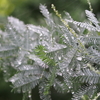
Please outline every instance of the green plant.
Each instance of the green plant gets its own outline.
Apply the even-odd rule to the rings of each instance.
[[[53,4],[52,7],[56,14],[60,19],[60,24],[54,21],[53,19],[53,15],[49,13],[45,5],[40,5],[40,9],[45,18],[47,24],[47,28],[43,27],[31,25],[26,25],[21,21],[20,21],[16,18],[12,17],[8,17],[8,21],[5,27],[5,31],[0,31],[0,64],[2,65],[1,69],[5,72],[6,77],[6,81],[8,81],[12,82],[13,86],[13,91],[22,92],[23,92],[24,96],[23,95],[23,100],[28,98],[31,100],[31,90],[38,85],[41,100],[51,100],[51,94],[50,96],[51,90],[50,92],[51,87],[54,87],[56,91],[62,93],[69,92],[73,94],[72,100],[82,100],[80,99],[87,100],[92,100],[99,97],[98,93],[100,92],[99,90],[100,86],[99,87],[100,81],[100,36],[98,32],[100,32],[100,29],[99,22],[94,15],[92,11],[86,10],[85,12],[88,19],[87,22],[78,22],[73,20],[69,13],[65,12],[66,16],[64,19],[62,17],[55,8]]]

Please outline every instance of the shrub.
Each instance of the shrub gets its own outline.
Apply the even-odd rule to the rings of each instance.
[[[31,96],[31,90],[37,86],[38,85],[39,92],[41,100],[51,100],[51,94],[50,96],[51,91],[50,90],[53,86],[55,90],[60,93],[69,93],[69,92],[73,94],[72,100],[77,100],[84,99],[82,100],[91,99],[95,100],[99,97],[100,69],[100,34],[99,36],[100,29],[99,22],[93,13],[90,5],[90,9],[92,11],[86,10],[85,11],[88,20],[86,21],[88,22],[78,22],[73,20],[69,13],[65,12],[66,16],[64,19],[62,17],[53,5],[52,6],[53,9],[56,14],[59,18],[60,20],[60,24],[54,21],[52,13],[51,15],[45,5],[40,5],[40,9],[42,14],[44,15],[46,23],[47,23],[47,27],[43,27],[27,24],[29,25],[25,25],[22,21],[20,21],[16,18],[12,17],[8,17],[8,21],[5,27],[5,31],[0,30],[0,62],[2,66],[2,69],[5,73],[6,77],[6,81],[8,81],[12,82],[13,87],[13,91],[22,92],[24,95],[24,99],[26,98],[32,99]]]

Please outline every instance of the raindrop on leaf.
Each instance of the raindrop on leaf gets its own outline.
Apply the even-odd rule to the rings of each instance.
[[[82,57],[77,57],[77,60],[81,61],[82,59]]]
[[[58,57],[59,60],[61,60],[61,57]]]

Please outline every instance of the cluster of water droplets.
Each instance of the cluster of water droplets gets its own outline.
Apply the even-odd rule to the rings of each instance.
[[[28,96],[29,100],[32,100],[32,94],[30,90],[28,93]]]

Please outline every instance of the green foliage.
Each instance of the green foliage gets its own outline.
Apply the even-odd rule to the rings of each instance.
[[[16,18],[12,17],[8,17],[8,21],[5,27],[5,31],[0,31],[0,62],[2,65],[2,69],[5,73],[6,74],[11,74],[6,79],[6,81],[8,81],[12,82],[13,88],[14,91],[21,92],[24,94],[24,99],[28,99],[29,98],[31,100],[31,90],[37,86],[38,85],[40,97],[43,100],[50,100],[52,99],[51,95],[51,91],[50,91],[53,86],[57,92],[64,93],[69,93],[69,92],[73,94],[72,100],[81,100],[81,99],[85,100],[85,98],[92,99],[98,98],[99,97],[98,93],[100,92],[99,90],[100,86],[99,87],[100,81],[100,35],[98,35],[98,32],[100,32],[100,29],[99,22],[92,12],[93,11],[85,10],[85,11],[88,21],[86,22],[78,22],[73,20],[69,13],[65,12],[66,16],[66,18],[62,18],[62,17],[53,5],[52,6],[53,9],[56,14],[59,18],[62,23],[58,23],[53,19],[53,15],[49,13],[49,12],[45,5],[40,5],[40,9],[42,14],[44,15],[46,23],[47,23],[47,28],[43,27],[27,24],[29,25],[25,25],[22,21],[20,21]],[[14,70],[14,74],[12,76],[11,72],[12,73],[9,69],[13,69]]]
[[[18,6],[22,1],[26,1],[24,0],[0,0],[0,16],[6,16],[12,13],[16,6]]]

